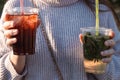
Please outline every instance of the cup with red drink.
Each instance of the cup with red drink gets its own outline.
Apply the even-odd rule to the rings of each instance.
[[[16,21],[16,24],[14,28],[12,29],[16,29],[18,30],[18,34],[14,36],[11,37],[15,37],[17,40],[17,42],[16,43],[12,45],[14,54],[19,55],[31,55],[35,53],[35,48],[36,34],[36,30],[38,26],[38,19],[39,21],[38,16],[38,12],[40,11],[36,8],[28,7],[24,7],[24,12],[25,13],[21,12],[21,8],[20,7],[16,7],[14,8],[10,10],[8,10],[10,9],[6,10],[6,14],[4,20],[5,21]]]

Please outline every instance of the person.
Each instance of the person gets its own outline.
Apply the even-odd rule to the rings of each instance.
[[[95,74],[87,75],[89,74],[85,72],[83,61],[83,52],[82,43],[80,43],[80,39],[79,36],[81,33],[80,28],[84,27],[88,27],[95,26],[94,4],[94,0],[24,0],[24,6],[34,6],[34,3],[39,9],[39,15],[41,15],[40,19],[45,28],[45,30],[47,34],[53,50],[53,53],[55,56],[56,61],[58,65],[59,71],[57,71],[51,56],[50,57],[50,52],[47,46],[47,44],[41,31],[41,25],[37,28],[36,37],[36,50],[34,55],[22,55],[24,56],[15,55],[12,49],[7,46],[11,45],[17,42],[17,38],[10,38],[10,36],[13,36],[18,34],[18,30],[16,29],[10,29],[15,27],[15,21],[8,21],[4,22],[5,13],[6,9],[13,9],[11,8],[20,6],[19,1],[20,0],[8,0],[5,5],[3,11],[1,18],[0,27],[0,80],[62,80],[60,79],[67,80],[119,80],[120,78],[120,34],[118,28],[111,10],[106,4],[106,0],[100,0],[100,26],[103,26],[107,28],[111,28],[115,34],[114,38],[109,40],[105,41],[105,45],[112,47],[109,49],[101,52],[102,57],[103,56],[109,56],[107,57],[102,59],[103,62],[107,63],[107,67],[105,73],[101,74]],[[59,77],[59,72],[60,72],[61,72],[62,78]]]

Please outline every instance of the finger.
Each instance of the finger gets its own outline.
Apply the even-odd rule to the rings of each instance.
[[[112,58],[113,57],[108,57],[110,58],[104,58],[101,60],[105,63],[107,63],[111,62]]]
[[[6,30],[4,31],[4,35],[8,38],[9,38],[18,34],[18,30],[16,29],[12,29],[10,30]]]
[[[112,39],[105,41],[105,45],[108,46],[113,47],[115,45],[115,41]]]
[[[115,52],[115,50],[114,49],[111,49],[103,51],[101,53],[102,56],[108,56],[108,57],[113,55]]]
[[[12,21],[6,21],[3,25],[4,29],[8,30],[9,29],[14,28],[14,22]]]
[[[15,38],[11,38],[6,40],[6,44],[10,46],[11,45],[17,42],[17,39]]]

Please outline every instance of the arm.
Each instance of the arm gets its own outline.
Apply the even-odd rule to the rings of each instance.
[[[15,79],[19,80],[26,74],[26,70],[22,73],[24,74],[19,75],[21,74],[17,73],[17,71],[15,69],[15,65],[14,67],[10,60],[10,55],[14,53],[13,52],[11,48],[6,46],[5,41],[5,39],[2,31],[0,31],[0,80],[13,80],[13,79],[17,80]]]
[[[107,22],[108,20],[107,24],[108,22],[108,27],[112,29],[115,33],[114,41],[116,42],[115,46],[113,48],[115,51],[114,55],[112,56],[112,60],[108,65],[106,71],[106,73],[105,74],[97,75],[96,76],[98,79],[103,80],[119,80],[120,78],[120,61],[119,63],[120,59],[120,33],[118,29],[115,21],[113,16],[111,12],[107,12],[108,19]]]
[[[22,78],[26,73],[26,69],[24,69],[25,65],[25,56],[18,56],[13,54],[12,48],[11,48],[6,45],[6,41],[8,40],[4,35],[3,26],[2,27],[3,21],[3,20],[5,13],[6,8],[11,8],[16,5],[12,5],[18,2],[16,1],[17,2],[13,2],[13,0],[9,0],[6,4],[4,8],[3,13],[1,17],[0,30],[0,80],[14,80],[12,79],[17,80],[23,79]]]

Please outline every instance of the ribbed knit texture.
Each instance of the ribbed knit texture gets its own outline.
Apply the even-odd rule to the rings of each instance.
[[[41,20],[42,20],[44,25],[50,41],[52,45],[57,62],[64,78],[64,80],[93,80],[93,78],[91,77],[87,79],[83,63],[83,53],[82,44],[80,44],[79,39],[79,34],[81,33],[80,28],[85,27],[94,27],[95,25],[95,17],[93,13],[91,11],[85,4],[82,0],[78,2],[65,6],[61,6],[61,7],[45,5],[45,4],[38,0],[34,0],[40,10]],[[25,70],[22,75],[17,74],[9,60],[9,54],[13,54],[11,53],[13,52],[6,47],[4,37],[2,31],[0,33],[0,80],[58,80],[58,76],[53,63],[48,49],[43,36],[41,32],[40,27],[38,27],[36,37],[36,54],[27,56],[27,58]],[[112,28],[116,35],[114,39],[117,43],[117,44],[114,48],[116,51],[115,55],[113,56],[113,60],[109,63],[105,74],[98,75],[94,75],[99,79],[97,80],[119,80],[120,78],[120,56],[116,56],[116,55],[120,55],[120,34],[117,29],[114,19],[110,11],[106,12],[100,13],[100,26],[102,26],[108,28]],[[10,9],[15,6],[19,6],[19,0],[9,0],[5,6],[4,11],[1,18],[1,26],[3,21],[2,21],[5,14],[5,9],[9,8]],[[28,0],[24,0],[25,2],[24,1],[25,6],[33,6],[33,4]],[[108,9],[104,6],[101,6],[101,9]],[[24,79],[22,79],[23,77],[24,75]]]

